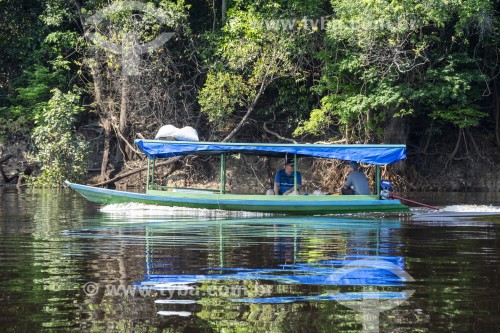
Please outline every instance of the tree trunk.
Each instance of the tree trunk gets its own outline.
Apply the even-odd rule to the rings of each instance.
[[[389,115],[389,119],[385,129],[384,136],[384,144],[407,144],[408,133],[409,129],[408,122],[405,118],[401,117],[394,117],[392,111]],[[397,172],[402,172],[405,167],[404,160],[394,165],[393,170]]]
[[[499,148],[500,146],[500,93],[499,89],[498,78],[494,78],[494,103],[495,123],[495,129],[496,143]]]
[[[102,126],[104,130],[104,140],[103,153],[101,166],[101,170],[100,181],[103,182],[107,180],[107,174],[106,176],[107,167],[109,159],[110,145],[111,124],[108,119],[103,119],[102,122]]]
[[[473,136],[470,132],[470,131],[468,128],[464,130],[469,136],[473,146],[478,156],[482,159],[486,159],[486,156],[482,153]],[[466,140],[465,137],[465,132],[464,135],[464,140]]]
[[[227,5],[227,0],[222,0],[222,11],[221,9],[222,13],[222,23],[224,24],[225,20],[226,21]]]
[[[9,180],[9,179],[6,175],[1,165],[0,166],[0,175],[2,179],[5,184],[8,184]]]
[[[264,78],[260,86],[259,90],[252,103],[248,108],[246,113],[240,122],[227,137],[222,140],[222,142],[227,142],[231,140],[243,126],[246,122],[248,118],[255,108],[262,94],[267,86],[266,78],[265,80]]]
[[[101,125],[104,131],[103,154],[101,164],[101,170],[100,179],[102,183],[108,179],[106,173],[109,160],[110,151],[111,131],[111,121],[108,115],[112,113],[111,110],[106,110],[106,107],[102,99],[102,92],[103,92],[101,76],[98,72],[96,64],[90,64],[90,68],[93,79],[93,83],[96,104],[96,108],[100,117],[101,121]]]
[[[345,139],[347,144],[349,144],[350,140],[350,130],[349,121],[345,126],[345,135],[344,133]]]
[[[390,113],[388,123],[386,126],[384,133],[384,144],[406,144],[408,135],[408,123],[406,119],[402,117],[393,117],[393,113]]]
[[[428,129],[428,134],[426,142],[424,147],[422,151],[423,154],[427,154],[428,148],[430,144],[433,130],[434,123],[434,119],[432,119],[429,130]]]
[[[0,159],[0,175],[4,183],[7,184],[15,177],[11,178],[7,177],[2,167],[2,164],[7,161],[11,158],[12,158],[12,155],[10,154],[5,156],[1,158]]]
[[[462,136],[464,137],[464,141],[466,140],[463,129],[460,129],[459,132],[457,141],[454,149],[450,156],[449,155],[448,161],[450,161],[454,159],[457,154],[459,150],[462,137]]]
[[[372,118],[372,111],[373,110],[369,109],[366,114],[365,133],[365,137],[364,142],[369,142],[371,139]]]
[[[117,135],[117,146],[115,158],[118,164],[123,160],[125,151],[125,143],[120,140],[120,136],[126,138],[128,134],[127,131],[127,119],[129,104],[128,100],[130,87],[129,86],[130,83],[127,75],[123,75],[122,79],[121,96],[120,112],[118,129],[119,135]]]

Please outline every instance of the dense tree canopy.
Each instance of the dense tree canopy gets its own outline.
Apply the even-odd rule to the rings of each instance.
[[[49,106],[53,89],[67,93],[79,87],[82,91],[80,121],[98,123],[102,130],[103,157],[101,177],[105,180],[108,164],[118,165],[135,156],[134,139],[142,136],[151,137],[160,125],[170,123],[180,127],[189,125],[199,129],[202,140],[367,142],[408,143],[419,146],[418,152],[427,152],[432,136],[443,130],[456,139],[443,154],[451,161],[464,143],[473,144],[479,156],[478,139],[470,130],[481,126],[496,145],[500,147],[500,100],[499,71],[500,47],[499,0],[358,0],[265,1],[233,0],[212,1],[196,0],[157,0],[144,2],[92,0],[34,0],[19,2],[6,0],[0,2],[0,19],[4,28],[0,33],[0,134],[5,138],[30,134],[37,125],[34,119],[42,119],[55,108]]]

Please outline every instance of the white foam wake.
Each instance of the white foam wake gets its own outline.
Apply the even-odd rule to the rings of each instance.
[[[113,215],[117,215],[133,217],[165,216],[172,217],[178,216],[201,217],[261,217],[270,216],[270,214],[264,213],[237,211],[230,211],[207,209],[162,206],[137,203],[123,203],[119,204],[111,204],[100,208],[100,212]]]
[[[440,212],[449,212],[470,213],[500,213],[500,207],[496,206],[478,205],[454,205],[450,206],[447,206],[441,209]]]

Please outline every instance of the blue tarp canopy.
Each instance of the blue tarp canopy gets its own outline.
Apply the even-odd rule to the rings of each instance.
[[[279,157],[291,157],[295,154],[299,157],[305,157],[328,158],[341,160],[361,162],[378,165],[392,164],[406,158],[406,145],[350,145],[328,144],[271,144],[249,143],[224,143],[202,142],[169,141],[153,140],[136,140],[135,142],[140,149],[150,158],[168,158],[177,156],[198,155],[240,154]]]

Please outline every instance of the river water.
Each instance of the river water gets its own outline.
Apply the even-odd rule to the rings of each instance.
[[[440,206],[440,212],[414,207],[411,215],[401,216],[362,215],[358,216],[290,217],[175,209],[137,205],[114,205],[102,207],[88,202],[70,190],[23,190],[0,188],[0,327],[2,332],[500,332],[500,194],[414,194],[413,199]]]

